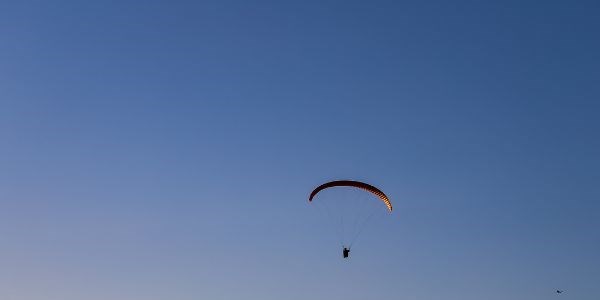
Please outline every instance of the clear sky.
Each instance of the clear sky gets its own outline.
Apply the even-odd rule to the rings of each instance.
[[[419,299],[423,300],[570,299],[600,299],[600,81],[600,6],[597,1],[106,1],[23,1],[0,2],[0,300],[316,299]],[[328,179],[361,179],[377,185],[391,197],[396,212],[364,234],[349,261],[343,261],[338,244],[326,233],[327,223],[306,200],[311,189]]]

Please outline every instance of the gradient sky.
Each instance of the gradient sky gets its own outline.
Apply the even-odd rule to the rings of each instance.
[[[317,299],[416,299],[423,300],[570,299],[593,300],[600,299],[600,54],[600,5],[595,1],[131,1],[0,1],[0,300]],[[349,262],[341,260],[339,246],[325,230],[328,223],[306,200],[310,190],[327,179],[363,179],[383,189],[394,202],[396,212],[362,237]]]

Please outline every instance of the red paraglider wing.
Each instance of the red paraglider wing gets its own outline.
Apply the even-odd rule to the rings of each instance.
[[[340,187],[342,186],[359,188],[369,192],[377,196],[380,200],[384,202],[390,213],[392,210],[392,205],[389,199],[382,191],[375,187],[366,183],[356,181],[348,180],[340,180],[336,181],[333,181],[325,183],[319,186],[312,191],[309,197],[309,202],[312,202],[313,198],[321,191],[328,188],[335,187]]]

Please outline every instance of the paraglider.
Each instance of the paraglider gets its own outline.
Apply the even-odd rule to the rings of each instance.
[[[356,193],[361,198],[359,202],[364,202],[371,207],[371,212],[367,211],[359,210],[349,214],[350,219],[344,227],[344,210],[349,206],[349,210],[358,206],[346,204],[350,202],[352,197],[346,197],[347,194],[337,194],[334,192],[332,197],[320,196],[327,210],[331,214],[340,213],[339,222],[342,247],[342,257],[345,259],[349,258],[350,249],[354,241],[362,231],[362,230],[375,213],[384,211],[383,208],[387,208],[388,213],[393,212],[393,206],[387,195],[375,186],[360,181],[346,180],[337,180],[324,183],[315,188],[310,194],[308,200],[310,204],[325,190],[333,188],[345,188],[350,190],[349,193]],[[345,240],[344,235],[349,233],[352,237],[351,241]],[[385,206],[381,206],[375,202],[370,202],[374,200],[382,201]],[[355,225],[348,230],[347,229],[348,224]],[[329,209],[329,205],[334,205],[333,209]],[[361,201],[366,199],[369,201]],[[327,204],[328,202],[334,204]]]
[[[343,258],[348,258],[349,256],[349,254],[350,250],[348,248],[344,247],[343,250]]]

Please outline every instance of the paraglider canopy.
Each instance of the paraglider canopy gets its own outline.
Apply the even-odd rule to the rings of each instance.
[[[361,182],[357,181],[347,180],[336,180],[338,181],[333,181],[325,183],[319,186],[312,191],[309,197],[309,202],[312,202],[313,198],[321,191],[328,188],[337,187],[353,187],[365,190],[371,193],[376,195],[379,199],[385,203],[389,212],[393,211],[392,205],[389,199],[382,191],[375,187],[366,183]]]

